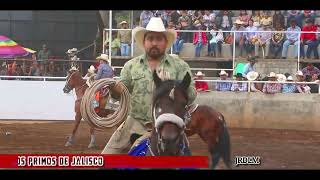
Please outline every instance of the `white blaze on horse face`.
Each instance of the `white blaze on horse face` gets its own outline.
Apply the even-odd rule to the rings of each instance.
[[[172,90],[170,92],[169,96],[173,101],[174,99],[174,88],[172,88]]]

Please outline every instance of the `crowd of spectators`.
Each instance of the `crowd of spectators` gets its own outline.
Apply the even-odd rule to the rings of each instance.
[[[152,16],[161,17],[166,27],[171,29],[182,30],[197,30],[206,32],[178,32],[176,41],[173,47],[173,53],[179,55],[183,47],[183,43],[193,43],[195,48],[195,57],[200,56],[200,52],[204,45],[208,46],[207,56],[221,57],[221,44],[232,44],[235,38],[236,47],[239,47],[239,57],[242,57],[245,50],[248,55],[259,57],[259,52],[262,48],[263,55],[267,58],[287,58],[288,46],[295,45],[295,57],[299,56],[297,46],[300,45],[300,50],[301,58],[311,58],[311,52],[314,53],[314,58],[319,60],[318,47],[320,40],[318,34],[312,33],[302,34],[300,38],[300,44],[298,44],[299,34],[294,32],[302,31],[313,32],[319,31],[319,25],[315,24],[316,14],[314,10],[263,11],[256,10],[252,11],[241,10],[237,17],[233,11],[223,10],[199,10],[195,11],[191,10],[162,10],[146,11],[141,11],[139,25],[145,27]],[[236,33],[234,38],[232,33],[224,32],[224,33],[218,31],[288,31],[286,32],[240,32]],[[309,45],[305,54],[303,45]],[[230,50],[232,55],[233,49]]]

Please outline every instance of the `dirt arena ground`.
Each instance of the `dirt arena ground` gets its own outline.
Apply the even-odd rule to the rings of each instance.
[[[249,156],[261,156],[261,165],[257,166],[244,166],[232,167],[235,169],[320,169],[320,132],[286,130],[258,129],[250,129],[230,128],[232,148],[232,157],[248,155]],[[110,130],[103,132],[97,132],[97,141],[98,147],[92,150],[86,149],[90,139],[88,125],[84,122],[81,123],[76,139],[76,144],[72,147],[63,147],[66,141],[66,137],[71,133],[73,126],[73,121],[8,121],[0,120],[0,154],[31,153],[38,153],[42,154],[47,153],[69,153],[73,154],[80,153],[100,153],[114,130]],[[207,155],[207,147],[197,135],[195,135],[189,138],[193,155]],[[225,169],[222,160],[219,164],[218,169]],[[6,135],[6,132],[10,132],[10,135]]]

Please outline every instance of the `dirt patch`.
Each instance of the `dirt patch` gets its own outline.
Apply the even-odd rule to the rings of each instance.
[[[264,129],[254,129],[232,128],[230,130],[232,153],[232,159],[236,156],[261,156],[261,165],[255,166],[244,166],[232,167],[235,169],[320,169],[320,132],[286,130]],[[113,133],[112,129],[102,132],[97,132],[97,148],[92,150],[87,148],[90,140],[89,127],[85,122],[81,122],[78,132],[75,139],[76,143],[73,147],[64,147],[67,136],[71,133],[73,126],[73,122],[61,121],[4,121],[0,120],[0,154],[38,153],[42,154],[47,153],[78,154],[85,153],[100,153]],[[189,138],[193,155],[208,155],[207,150],[207,145],[200,139],[197,134]],[[222,161],[219,164],[218,169],[224,169]]]

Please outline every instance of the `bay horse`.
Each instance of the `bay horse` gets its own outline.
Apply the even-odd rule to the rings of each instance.
[[[187,136],[198,134],[203,141],[208,145],[208,149],[210,161],[210,167],[215,168],[222,156],[223,161],[227,168],[231,168],[231,155],[230,138],[224,117],[222,114],[211,107],[206,105],[201,105],[195,108],[191,108],[194,106],[188,106],[188,98],[187,91],[191,82],[191,77],[189,73],[187,73],[182,81],[172,80],[168,80],[162,81],[157,74],[155,70],[153,74],[153,79],[156,87],[154,93],[152,105],[153,117],[153,121],[165,113],[173,114],[184,120],[186,127],[184,131]],[[171,129],[172,133],[167,133],[173,135],[172,131],[179,132],[177,127],[174,128],[169,122],[166,129]],[[155,127],[151,135],[151,137],[155,138],[155,131]],[[190,109],[195,109],[194,112],[190,112]],[[176,146],[180,144],[175,142]],[[185,153],[190,155],[191,153]]]
[[[75,115],[75,122],[74,127],[72,133],[72,135],[68,137],[68,139],[65,145],[67,147],[73,145],[75,136],[82,118],[81,111],[80,112],[82,98],[85,93],[86,89],[89,87],[86,82],[86,80],[82,78],[82,76],[78,69],[75,68],[71,68],[67,73],[66,83],[63,89],[64,94],[65,93],[69,93],[71,90],[75,89],[76,96],[77,98],[75,101],[75,106],[74,110],[76,114]],[[108,97],[101,97],[99,101],[99,111],[97,114],[101,117],[105,117],[109,114],[113,113],[113,111],[111,110],[105,109]],[[90,142],[88,146],[88,148],[94,148],[96,145],[95,139],[95,135],[94,133],[95,131],[93,127],[90,127],[90,133],[91,137]]]

